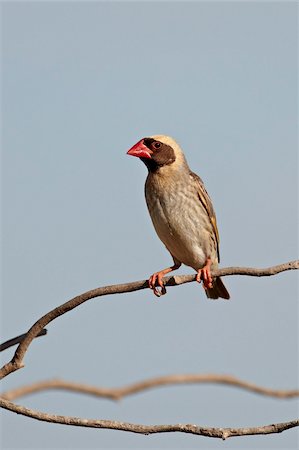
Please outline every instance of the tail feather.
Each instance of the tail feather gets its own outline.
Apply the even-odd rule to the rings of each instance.
[[[206,294],[208,298],[213,299],[215,299],[222,298],[227,300],[230,299],[230,296],[222,281],[220,277],[218,277],[213,280],[213,287],[206,290]]]

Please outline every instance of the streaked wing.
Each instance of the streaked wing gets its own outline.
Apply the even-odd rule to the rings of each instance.
[[[206,190],[203,182],[199,176],[191,171],[190,170],[190,175],[196,184],[198,196],[200,201],[204,207],[208,215],[213,229],[216,242],[217,248],[218,261],[220,262],[219,241],[219,235],[217,227],[216,217],[212,203],[212,202]]]

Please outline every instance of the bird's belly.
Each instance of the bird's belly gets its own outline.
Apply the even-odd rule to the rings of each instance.
[[[210,225],[204,213],[203,215],[199,204],[196,209],[192,208],[184,207],[183,204],[178,205],[169,201],[165,202],[160,198],[154,200],[153,204],[149,205],[149,210],[154,226],[159,237],[171,254],[179,261],[187,265],[192,267],[196,270],[204,266],[207,258],[210,257],[210,237],[209,229]]]

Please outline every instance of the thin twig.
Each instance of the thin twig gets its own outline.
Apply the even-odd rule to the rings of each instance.
[[[2,393],[1,397],[10,401],[34,393],[50,389],[57,389],[86,394],[113,400],[119,400],[127,396],[138,393],[146,390],[168,385],[187,384],[209,383],[229,385],[250,391],[259,394],[277,398],[289,399],[299,396],[299,390],[278,390],[262,387],[237,378],[229,375],[205,374],[184,374],[178,375],[176,374],[152,378],[125,386],[117,388],[108,388],[93,386],[81,383],[77,383],[58,379],[46,380],[19,387]]]
[[[299,420],[293,420],[288,422],[272,424],[263,426],[240,428],[224,428],[204,427],[199,425],[189,424],[157,425],[144,425],[108,420],[99,420],[49,414],[27,408],[23,406],[15,404],[4,399],[0,398],[0,407],[13,412],[45,422],[56,423],[75,426],[106,429],[111,429],[136,433],[147,435],[150,434],[170,432],[177,432],[193,434],[222,439],[224,440],[230,437],[252,435],[264,435],[268,434],[279,433],[288,429],[299,426]]]
[[[4,365],[0,371],[0,379],[17,370],[23,367],[23,359],[32,341],[45,326],[55,319],[80,305],[88,300],[97,297],[111,294],[132,292],[148,288],[148,280],[141,280],[143,281],[107,286],[94,289],[77,296],[74,298],[50,311],[42,317],[30,328],[25,337],[19,345],[11,361]],[[212,276],[242,275],[255,276],[270,276],[288,270],[294,270],[299,268],[299,260],[264,269],[233,267],[225,268],[213,271]],[[165,277],[164,281],[166,286],[175,286],[190,282],[195,281],[195,275],[182,275],[184,276]]]
[[[1,344],[0,345],[0,352],[1,352],[9,348],[22,342],[22,341],[25,337],[27,333],[24,333],[24,334],[17,336],[14,338],[8,340]],[[47,330],[45,329],[43,329],[37,334],[36,338],[47,334]]]

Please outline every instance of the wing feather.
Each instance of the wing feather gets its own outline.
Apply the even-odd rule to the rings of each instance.
[[[216,215],[213,207],[212,202],[206,190],[203,182],[201,178],[196,174],[190,171],[190,175],[195,182],[196,184],[198,196],[200,201],[204,207],[209,217],[212,227],[214,234],[216,244],[217,248],[218,261],[220,262],[219,242],[219,235],[217,226]]]

